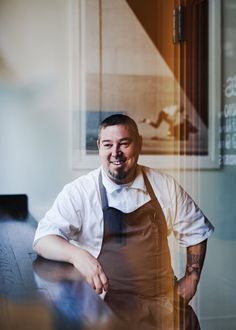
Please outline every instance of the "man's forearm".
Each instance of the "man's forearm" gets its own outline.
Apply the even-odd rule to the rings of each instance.
[[[56,235],[49,235],[39,239],[37,243],[35,244],[34,249],[38,254],[47,259],[49,259],[57,261],[62,261],[72,263],[71,257],[78,251],[78,248],[74,246],[67,241],[63,238]]]
[[[198,281],[199,281],[206,253],[207,241],[207,240],[204,241],[196,245],[190,246],[187,249],[187,255],[186,272],[186,276],[190,276],[194,278]]]
[[[187,303],[192,299],[196,292],[198,283],[199,282],[202,269],[205,257],[206,252],[207,240],[204,241],[198,244],[191,246],[190,245],[187,249],[187,259],[185,275],[178,282],[178,292],[180,297],[184,299],[185,303]]]

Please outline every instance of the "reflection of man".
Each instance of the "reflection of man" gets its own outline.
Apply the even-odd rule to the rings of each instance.
[[[64,187],[51,208],[40,222],[35,236],[34,249],[45,258],[68,262],[74,265],[83,275],[91,286],[99,293],[106,290],[105,300],[118,315],[135,329],[178,329],[180,321],[182,329],[198,329],[198,322],[192,309],[188,304],[196,292],[204,260],[207,239],[214,229],[194,202],[172,178],[157,171],[137,164],[142,142],[135,122],[127,116],[118,114],[108,117],[101,123],[97,142],[102,166],[79,178]],[[167,236],[172,230],[180,244],[187,248],[187,262],[185,275],[177,282],[172,271]]]
[[[191,123],[186,116],[184,112],[184,109],[180,108],[176,105],[172,105],[164,108],[160,112],[156,121],[155,122],[151,120],[148,118],[144,118],[141,122],[141,123],[145,123],[150,125],[155,128],[158,129],[162,122],[166,122],[168,125],[168,135],[180,140],[188,140],[190,132],[191,133],[197,133],[198,129],[193,125]]]
[[[34,275],[35,281],[38,287],[45,295],[47,299],[54,303],[53,317],[54,317],[56,325],[55,329],[91,329],[96,325],[97,329],[107,323],[111,316],[111,311],[107,307],[89,287],[87,283],[82,280],[81,275],[75,267],[67,263],[59,263],[41,258],[37,258],[33,263]]]

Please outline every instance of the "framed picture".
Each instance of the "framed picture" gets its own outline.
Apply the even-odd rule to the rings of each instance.
[[[221,65],[220,14],[220,1],[207,1],[208,47],[208,51],[204,53],[207,57],[207,85],[206,108],[204,112],[198,111],[187,93],[178,81],[165,55],[160,51],[158,41],[154,40],[143,22],[138,19],[128,1],[122,0],[70,0],[70,124],[71,164],[74,169],[91,169],[99,166],[98,152],[96,147],[97,131],[100,122],[106,117],[115,113],[123,113],[132,117],[137,123],[140,133],[143,138],[143,147],[139,160],[142,164],[156,168],[171,169],[206,169],[219,167],[219,116],[221,109],[221,82],[220,69]],[[180,106],[181,99],[185,100],[185,106]],[[201,82],[205,84],[203,76]],[[206,69],[203,65],[202,70]]]

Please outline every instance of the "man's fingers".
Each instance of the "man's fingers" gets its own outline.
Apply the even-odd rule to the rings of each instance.
[[[106,291],[108,290],[108,281],[106,276],[101,270],[101,273],[99,274],[94,275],[93,280],[94,285],[93,286],[98,294],[102,293],[103,290]]]
[[[93,278],[94,285],[95,289],[98,294],[102,293],[103,289],[103,285],[99,276],[100,275],[95,275]]]
[[[102,272],[100,275],[100,279],[102,283],[103,287],[103,288],[106,292],[108,289],[108,280],[105,274]]]

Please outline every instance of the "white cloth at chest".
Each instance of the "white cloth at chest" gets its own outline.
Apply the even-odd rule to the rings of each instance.
[[[112,182],[107,176],[103,170],[102,173],[102,180],[107,192],[108,205],[121,211],[124,213],[130,213],[134,211],[146,203],[151,199],[147,191],[144,181],[143,176],[139,169],[138,173],[134,181],[130,184],[122,185],[118,185]]]

